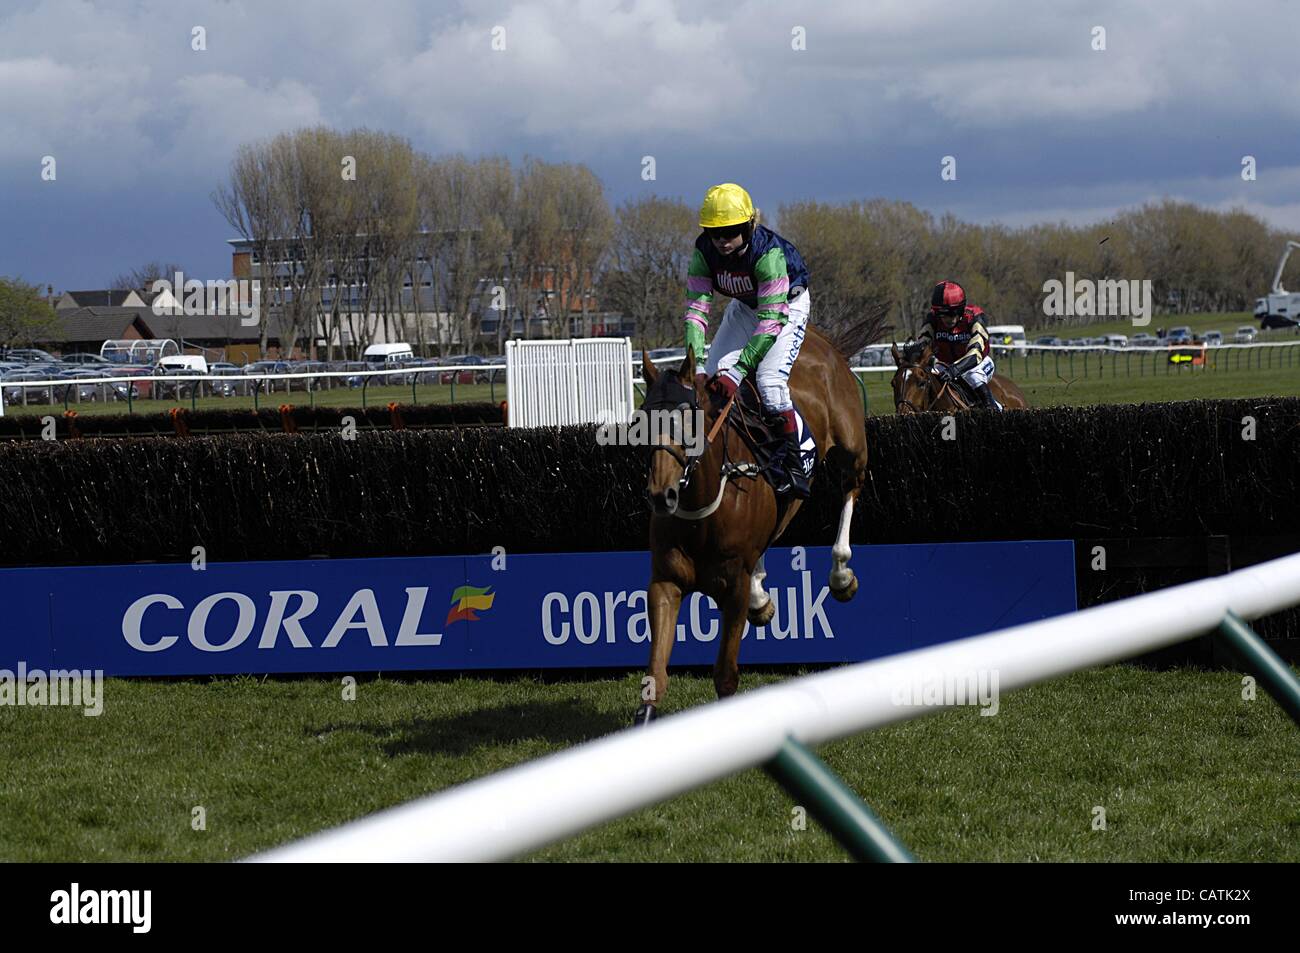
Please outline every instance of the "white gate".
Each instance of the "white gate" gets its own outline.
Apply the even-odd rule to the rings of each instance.
[[[511,427],[558,426],[598,422],[601,415],[611,420],[629,421],[634,409],[634,397],[630,338],[590,338],[555,341],[506,341],[508,420]]]

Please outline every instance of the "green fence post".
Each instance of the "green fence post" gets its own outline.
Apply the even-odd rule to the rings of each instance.
[[[915,859],[892,835],[859,797],[823,762],[810,750],[793,738],[787,738],[779,753],[765,765],[766,772],[793,797],[798,805],[807,807],[809,811],[856,860],[880,862],[911,862]]]
[[[868,396],[864,381],[858,373],[854,373],[854,377],[860,388],[862,394],[864,414],[865,417],[868,412]]]
[[[1217,629],[1216,637],[1248,672],[1254,674],[1297,725],[1300,725],[1300,681],[1285,661],[1264,642],[1242,618],[1229,611]]]

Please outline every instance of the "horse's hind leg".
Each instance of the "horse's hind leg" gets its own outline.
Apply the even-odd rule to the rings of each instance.
[[[853,598],[858,588],[858,579],[848,564],[851,556],[850,532],[854,507],[866,482],[867,462],[867,449],[864,425],[858,417],[859,430],[836,434],[838,455],[843,466],[841,485],[843,501],[835,543],[832,548],[832,568],[829,579],[830,592],[837,601],[845,602]]]
[[[766,590],[764,583],[766,576],[764,561],[764,556],[760,554],[758,562],[751,576],[749,591],[748,614],[748,620],[750,624],[759,627],[767,625],[771,620],[775,611],[774,603]]]
[[[829,579],[830,592],[837,601],[845,602],[853,598],[858,588],[858,582],[855,574],[848,564],[851,557],[850,532],[854,504],[860,492],[860,488],[855,488],[844,495],[836,540],[832,548],[832,568]]]

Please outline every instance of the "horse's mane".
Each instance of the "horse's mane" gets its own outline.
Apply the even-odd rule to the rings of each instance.
[[[879,301],[864,308],[852,308],[842,305],[831,304],[827,307],[820,307],[813,313],[813,322],[833,347],[846,358],[850,358],[864,347],[881,339],[890,328],[886,318],[892,309],[892,301]]]

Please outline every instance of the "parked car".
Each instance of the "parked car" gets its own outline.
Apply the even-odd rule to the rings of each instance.
[[[1041,347],[1057,347],[1061,346],[1063,342],[1059,337],[1053,336],[1041,336],[1035,339],[1034,344]]]
[[[444,384],[449,384],[454,376],[456,383],[464,384],[477,383],[487,383],[492,373],[489,369],[479,370],[461,369],[463,370],[443,372],[439,381]],[[467,365],[476,366],[488,364],[487,360],[479,355],[454,355],[446,358],[441,362],[445,365],[456,366]]]
[[[1224,342],[1224,337],[1221,331],[1215,330],[1210,330],[1205,332],[1203,339],[1205,345],[1214,347],[1221,346]]]
[[[893,362],[889,344],[874,344],[864,348],[854,355],[849,364],[854,367],[863,366],[871,367],[888,366]]]
[[[320,373],[330,370],[326,362],[318,361],[298,361],[291,364],[290,373],[297,374]],[[303,377],[290,379],[290,389],[318,391],[325,387],[326,379],[318,377]]]
[[[1102,339],[1104,343],[1111,347],[1120,348],[1125,348],[1129,346],[1129,338],[1125,335],[1117,334],[1104,335]]]
[[[414,359],[414,355],[411,347],[408,343],[390,343],[386,344],[373,344],[367,347],[363,355],[363,360],[370,364],[378,366],[395,366]]]
[[[290,369],[289,363],[285,361],[269,360],[250,362],[241,369],[244,374],[279,374],[288,373]]]
[[[4,399],[7,404],[18,403],[28,403],[47,404],[53,402],[52,385],[34,386],[17,386],[26,381],[48,381],[50,376],[37,370],[23,368],[9,371],[0,376],[0,387],[3,391]]]
[[[1193,335],[1190,326],[1179,326],[1171,329],[1165,340],[1165,345],[1181,345],[1191,343]]]
[[[251,390],[251,382],[245,379],[241,368],[233,363],[225,362],[216,362],[209,365],[209,374],[220,379],[208,381],[208,385],[213,396],[230,397],[243,394],[247,395]]]
[[[335,370],[349,372],[362,372],[374,370],[367,362],[361,361],[341,361]],[[365,373],[355,373],[342,379],[348,388],[360,388],[365,381],[374,380],[373,376]]]
[[[76,365],[111,365],[111,362],[97,354],[89,353],[74,353],[65,355],[60,358],[60,363]]]
[[[1234,343],[1253,343],[1259,334],[1253,326],[1239,326],[1234,335]]]
[[[3,352],[3,359],[11,361],[20,361],[24,363],[57,363],[57,359],[49,352],[36,348],[12,348]]]
[[[153,382],[153,397],[160,399],[186,400],[195,395],[202,396],[203,388],[202,379],[193,382],[185,381],[166,380]],[[174,366],[159,364],[155,369],[156,376],[202,378],[205,374],[196,367]]]
[[[91,366],[81,366],[67,372],[62,376],[72,382],[64,388],[56,388],[56,399],[63,400],[66,392],[68,400],[90,401],[111,399],[110,385],[102,383],[77,383],[80,379],[99,380],[106,376],[103,371]]]
[[[1129,347],[1151,347],[1160,345],[1160,340],[1153,335],[1146,333],[1135,335],[1129,341]]]

